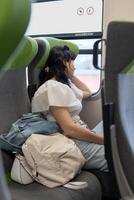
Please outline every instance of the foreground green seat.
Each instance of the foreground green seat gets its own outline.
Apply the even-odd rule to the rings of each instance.
[[[0,0],[0,68],[2,68],[7,60],[14,51],[21,40],[21,39],[24,34],[28,24],[31,12],[31,1],[29,0]]]
[[[26,68],[28,65],[32,60],[36,54],[38,50],[38,46],[36,40],[29,37],[24,36],[19,47],[8,60],[5,65],[4,68],[1,69],[0,74],[0,97],[1,95],[0,102],[0,134],[4,133],[8,133],[10,129],[12,123],[18,119],[21,115],[25,113],[30,112],[30,105],[28,96],[27,91],[26,72]],[[6,187],[5,181],[3,177],[5,176],[9,181],[10,177],[10,171],[14,157],[14,155],[6,152],[2,151],[3,162],[4,162],[5,175],[3,174],[1,157],[0,158],[0,192],[2,199],[3,200],[11,200],[10,198],[10,194],[7,188]],[[16,187],[14,188],[18,191]]]
[[[3,68],[8,59],[13,53],[16,48],[20,42],[24,34],[27,27],[31,12],[31,1],[29,0],[0,0],[0,69]],[[2,103],[3,101],[3,105],[1,105],[0,110],[1,116],[4,120],[3,119],[2,125],[4,124],[3,122],[7,123],[5,126],[6,129],[8,125],[8,119],[10,118],[12,112],[14,111],[14,116],[16,115],[15,111],[10,104],[8,106],[8,100],[10,102],[7,89],[12,89],[12,85],[11,88],[6,89],[4,85],[3,88],[0,93],[1,98],[0,99]],[[0,154],[0,199],[5,200],[11,200],[11,196],[9,191],[8,190],[6,182],[5,184],[3,165],[2,160]],[[4,74],[5,75],[6,73],[2,71],[0,71],[0,75],[1,85],[3,85],[5,78]],[[7,121],[2,117],[3,113],[4,113],[7,118]],[[7,160],[6,164],[8,165],[10,162],[10,158],[9,160],[7,156]],[[6,95],[7,102],[4,101],[6,100],[2,98]],[[4,127],[0,126],[3,133],[4,129]],[[4,112],[7,107],[8,112],[6,113]],[[15,95],[13,91],[12,96],[14,96]],[[6,86],[9,88],[10,84]],[[19,114],[18,110],[16,112]],[[21,44],[19,47],[21,48]]]

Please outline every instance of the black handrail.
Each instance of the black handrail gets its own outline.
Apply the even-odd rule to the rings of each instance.
[[[104,70],[104,69],[98,66],[98,61],[99,47],[99,43],[101,42],[105,42],[106,44],[106,40],[104,39],[99,39],[101,40],[97,40],[94,44],[93,49],[93,66],[97,69],[102,70],[100,71]]]

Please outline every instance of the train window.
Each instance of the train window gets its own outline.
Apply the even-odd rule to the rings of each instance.
[[[81,80],[89,87],[92,92],[92,93],[96,93],[99,90],[100,86],[100,71],[94,68],[92,64],[92,55],[86,55],[82,54],[84,55],[79,55],[76,60],[75,63],[76,61],[76,66],[75,75],[79,77],[80,79]]]
[[[79,46],[80,52],[75,61],[76,65],[76,69],[75,73],[81,80],[87,84],[93,93],[95,93],[99,90],[100,86],[100,71],[93,67],[93,46],[96,40],[101,39],[102,35],[102,22],[103,4],[103,0],[84,0],[86,1],[80,0],[75,1],[69,0],[37,0],[33,1],[31,19],[26,34],[33,37],[44,37],[48,36],[62,39],[71,40]],[[101,64],[101,49],[100,47],[99,56],[99,67]]]
[[[80,79],[81,80],[91,89],[92,93],[96,93],[99,90],[100,86],[100,72],[99,70],[94,68],[93,63],[93,46],[97,39],[84,39],[80,40],[69,40],[72,41],[78,45],[80,50],[80,54],[77,57],[75,61],[76,70],[75,71],[75,75],[79,77]],[[101,46],[99,46],[100,53],[98,57],[98,65],[101,66]]]

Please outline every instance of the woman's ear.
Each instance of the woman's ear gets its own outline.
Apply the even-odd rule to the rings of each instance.
[[[63,64],[67,67],[67,61],[65,60],[63,60]]]
[[[69,61],[63,61],[64,65],[68,68],[66,69],[70,69],[70,65]]]

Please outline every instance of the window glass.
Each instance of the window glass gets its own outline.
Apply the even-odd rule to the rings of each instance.
[[[92,92],[93,93],[97,92],[99,90],[100,84],[100,71],[94,68],[92,62],[93,56],[91,55],[84,54],[82,55],[78,55],[75,61],[75,65],[76,69],[75,71],[75,75],[81,79],[79,80],[81,80],[89,87]],[[99,64],[101,61],[101,56],[99,56]]]
[[[77,40],[70,40],[68,41],[72,41],[72,42],[77,44],[79,47],[79,49],[93,49],[93,46],[95,42],[97,39],[81,39]],[[100,47],[100,46],[99,45],[99,47]]]
[[[75,71],[75,75],[81,80],[89,87],[92,92],[92,93],[96,93],[99,90],[100,86],[100,70],[94,68],[93,63],[93,54],[91,53],[89,54],[88,50],[93,50],[94,43],[99,39],[81,39],[77,40],[69,40],[77,44],[79,48],[79,50],[87,50],[87,54],[79,54],[76,59],[75,62],[76,69]],[[98,62],[99,68],[101,65],[101,54],[99,54],[98,58]],[[100,44],[99,49],[101,49],[101,45]]]

